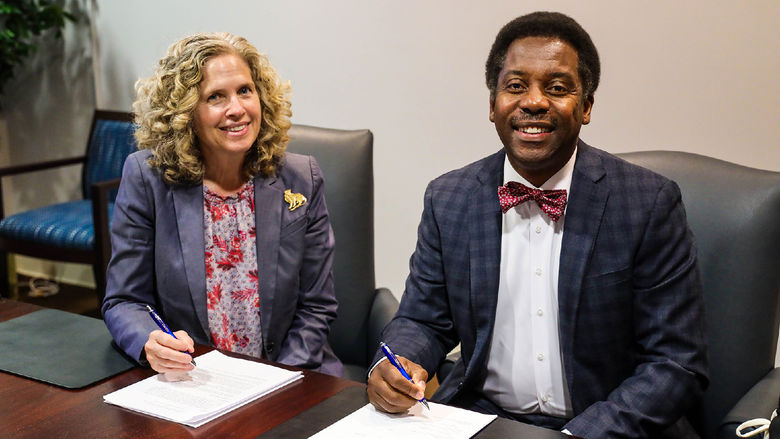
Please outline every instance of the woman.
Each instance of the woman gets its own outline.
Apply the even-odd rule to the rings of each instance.
[[[285,153],[290,123],[289,84],[283,84],[267,60],[246,39],[225,33],[189,36],[171,46],[152,77],[138,82],[135,110],[139,151],[127,157],[112,219],[112,255],[107,274],[107,290],[102,310],[106,324],[118,345],[131,357],[163,374],[190,370],[194,342],[340,376],[342,367],[326,341],[337,308],[331,272],[334,240],[325,203],[321,171],[313,157]],[[145,308],[149,303],[174,332],[176,339],[158,329]]]

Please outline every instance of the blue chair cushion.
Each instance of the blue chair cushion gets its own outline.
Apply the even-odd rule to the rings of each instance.
[[[93,222],[91,200],[81,200],[52,205],[9,216],[0,221],[0,236],[12,239],[22,240],[54,247],[81,250],[94,250],[95,236]],[[108,210],[110,219],[112,217],[113,203],[109,203]]]

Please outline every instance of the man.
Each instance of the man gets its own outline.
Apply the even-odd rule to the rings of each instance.
[[[589,123],[600,72],[598,54],[588,34],[573,19],[558,13],[538,12],[514,19],[498,33],[485,66],[490,94],[490,117],[504,146],[502,151],[433,180],[426,190],[424,208],[404,296],[396,317],[384,330],[383,339],[396,353],[416,384],[408,382],[378,353],[368,381],[368,397],[377,408],[390,412],[404,411],[422,397],[426,381],[449,351],[460,342],[461,356],[432,399],[559,430],[579,438],[696,437],[683,415],[708,383],[702,324],[703,306],[693,238],[688,228],[678,186],[674,182],[587,145],[578,138],[581,125]]]

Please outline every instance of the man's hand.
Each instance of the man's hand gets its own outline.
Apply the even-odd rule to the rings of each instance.
[[[181,330],[174,333],[177,338],[172,337],[161,330],[154,330],[149,335],[149,337],[144,347],[146,358],[152,369],[160,373],[164,373],[172,376],[180,373],[189,371],[194,368],[190,363],[192,357],[189,353],[194,353],[194,342],[185,331]]]
[[[367,391],[370,402],[379,410],[390,413],[399,413],[407,410],[424,397],[424,393],[428,376],[427,372],[419,365],[398,355],[399,362],[410,375],[415,384],[409,381],[388,361],[382,361],[374,368],[368,380],[368,387]]]

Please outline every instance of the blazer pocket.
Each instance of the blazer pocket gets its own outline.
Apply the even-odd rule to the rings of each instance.
[[[304,215],[300,217],[295,219],[291,222],[283,226],[280,233],[280,237],[288,236],[297,232],[305,228],[308,222],[308,216]]]
[[[583,281],[583,290],[596,287],[597,288],[604,288],[616,285],[625,282],[630,281],[631,276],[631,272],[630,268],[625,268],[620,270],[588,276],[585,277]]]

